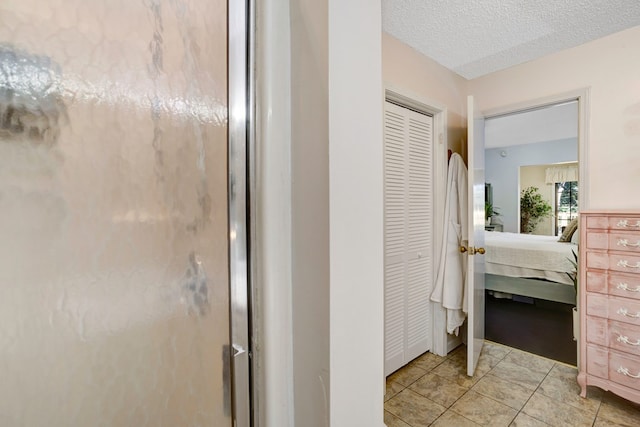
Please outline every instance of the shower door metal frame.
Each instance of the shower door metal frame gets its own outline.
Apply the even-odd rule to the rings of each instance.
[[[248,165],[250,140],[253,134],[253,68],[250,64],[253,59],[253,37],[252,0],[228,0],[228,171],[229,223],[230,322],[233,422],[235,427],[248,427],[252,425],[252,392],[250,327],[251,309],[249,287],[249,229],[248,225],[249,217]]]

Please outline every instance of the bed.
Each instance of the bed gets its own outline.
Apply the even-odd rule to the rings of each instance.
[[[570,242],[558,242],[558,236],[544,236],[490,231],[486,231],[485,236],[485,247],[486,251],[485,260],[485,288],[498,296],[518,295],[576,305],[576,295],[573,282],[567,273],[575,270],[571,262],[574,258],[573,251],[577,252],[577,245]]]

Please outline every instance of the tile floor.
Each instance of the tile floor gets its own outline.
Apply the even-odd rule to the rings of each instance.
[[[579,396],[580,388],[576,381],[577,371],[574,367],[492,342],[485,342],[474,378],[466,377],[466,347],[459,347],[444,358],[427,352],[388,377],[386,387],[384,420],[388,427],[452,426],[457,427],[486,425],[491,426],[591,426],[598,427],[621,426],[640,426],[640,407],[614,395],[594,387],[589,387],[586,400]]]

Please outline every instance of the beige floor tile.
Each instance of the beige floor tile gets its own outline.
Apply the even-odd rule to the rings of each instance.
[[[419,427],[428,426],[440,416],[446,409],[446,408],[409,389],[405,389],[389,400],[384,405],[386,410],[398,417],[413,427]]]
[[[486,355],[481,355],[478,361],[474,375],[480,378],[488,373],[496,366],[500,363],[500,359],[492,356]]]
[[[540,420],[552,426],[570,426],[574,427],[587,426],[592,426],[594,420],[594,416],[572,406],[548,397],[536,391],[523,408],[522,412],[538,420]]]
[[[476,427],[480,425],[450,410],[448,410],[437,419],[432,425],[432,427]]]
[[[456,413],[481,425],[488,425],[493,427],[504,426],[508,426],[515,417],[518,412],[512,408],[480,394],[470,390],[457,401],[451,408]]]
[[[529,353],[520,350],[514,349],[502,360],[508,361],[518,365],[526,367],[533,371],[541,373],[546,375],[552,369],[555,364],[554,361]]]
[[[441,363],[446,360],[446,357],[439,356],[429,352],[428,352],[411,361],[410,365],[417,367],[426,371],[430,371]]]
[[[577,367],[565,364],[557,361],[552,369],[551,373],[562,374],[577,376],[578,372]]]
[[[455,360],[462,364],[466,364],[467,354],[467,348],[465,345],[461,345],[447,355],[447,359],[451,360]]]
[[[384,411],[384,423],[385,423],[387,427],[411,427],[411,426],[403,421],[399,418],[387,411]]]
[[[530,416],[522,412],[521,411],[510,425],[510,427],[545,427],[549,426],[549,425]]]
[[[637,421],[633,424],[625,423],[621,423],[609,420],[604,418],[599,417],[595,419],[594,427],[636,427],[639,425]]]
[[[465,388],[469,388],[479,380],[479,376],[470,377],[466,375],[466,366],[462,365],[457,361],[448,359],[436,367],[431,372],[454,382],[458,385]]]
[[[621,426],[640,426],[640,405],[635,404],[612,393],[607,393],[603,394],[602,402],[596,418],[600,420],[605,420],[616,423]]]
[[[449,407],[463,395],[468,389],[467,387],[463,387],[448,379],[433,373],[428,373],[410,386],[410,389],[428,398],[433,401],[446,407]]]
[[[495,366],[499,363],[500,359],[481,352],[474,374],[477,380],[482,377],[490,371]],[[466,346],[459,346],[455,354],[451,355],[448,359],[452,364],[455,363],[460,369],[466,373],[467,367],[467,361]]]
[[[493,367],[499,363],[504,357],[496,356],[494,356],[490,354],[483,351],[480,355],[479,360],[479,362],[486,361],[492,367]]]
[[[386,380],[396,382],[405,386],[408,386],[427,373],[427,371],[417,367],[409,364],[403,367],[397,371],[391,374]]]
[[[535,371],[525,366],[522,366],[506,360],[506,357],[491,370],[492,375],[499,377],[506,380],[523,386],[532,389],[536,389],[545,377],[547,374],[537,371]]]
[[[482,351],[481,355],[487,355],[496,358],[500,360],[504,358],[506,355],[512,351],[512,348],[496,343],[489,341],[485,341]]]
[[[602,393],[597,389],[588,394],[588,398],[580,397],[581,388],[577,382],[577,370],[573,369],[567,369],[556,365],[542,382],[536,392],[544,395],[556,401],[565,403],[577,408],[594,417],[599,409]]]
[[[405,386],[404,386],[399,383],[393,381],[387,380],[386,383],[386,388],[384,400],[385,401],[389,400],[390,398],[394,396],[405,388]]]
[[[491,398],[512,408],[518,410],[522,408],[533,393],[533,390],[512,382],[503,379],[490,374],[488,374],[472,387],[472,390],[485,396]]]

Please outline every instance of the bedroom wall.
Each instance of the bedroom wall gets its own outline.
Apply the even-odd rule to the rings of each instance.
[[[558,94],[577,89],[590,88],[590,97],[587,152],[582,157],[587,159],[588,181],[588,208],[629,209],[640,208],[640,198],[628,196],[637,193],[637,184],[640,180],[640,145],[636,144],[640,136],[640,57],[637,47],[640,43],[640,26],[533,61],[469,81],[469,93],[474,95],[481,110],[485,111]]]
[[[578,150],[576,139],[565,139],[567,140],[551,141],[485,150],[485,181],[492,184],[493,192],[493,204],[501,214],[497,219],[503,223],[505,232],[519,232],[519,172],[521,166],[547,164],[576,161]],[[502,151],[506,152],[506,157],[500,156]]]

